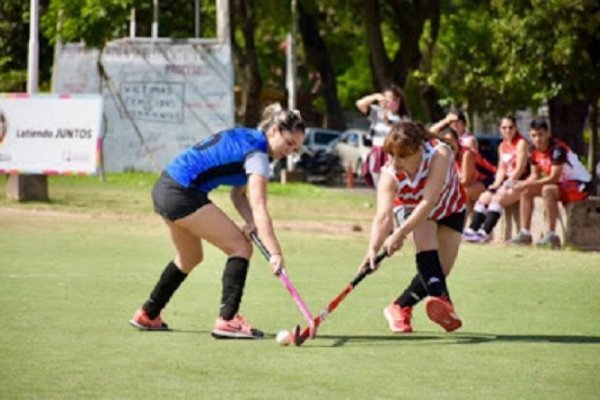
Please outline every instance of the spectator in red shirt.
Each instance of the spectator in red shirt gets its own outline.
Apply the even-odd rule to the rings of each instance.
[[[576,154],[563,142],[551,136],[546,120],[537,117],[530,124],[530,136],[533,147],[529,159],[531,166],[531,174],[526,180],[515,182],[515,191],[520,191],[520,215],[522,230],[510,240],[510,244],[527,245],[532,244],[531,225],[535,196],[543,197],[548,223],[548,231],[536,245],[554,248],[560,248],[561,244],[559,236],[555,232],[559,201],[565,204],[586,199],[589,195],[591,176],[579,160]]]

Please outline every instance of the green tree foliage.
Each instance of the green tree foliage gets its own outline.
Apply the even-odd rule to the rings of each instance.
[[[577,150],[581,150],[583,125],[589,104],[595,104],[600,93],[600,4],[592,0],[456,0],[448,2],[442,17],[441,32],[434,54],[431,75],[415,74],[433,85],[441,92],[444,102],[467,106],[470,112],[493,113],[497,115],[531,106],[536,107],[544,102],[548,103],[554,133],[566,140]]]
[[[18,1],[0,1],[0,92],[26,92],[27,82],[28,49],[29,33],[30,5],[28,1],[22,0]],[[50,73],[50,67],[52,50],[48,41],[41,35],[39,41],[40,57],[39,61],[40,67],[39,81],[42,87],[47,85]],[[46,11],[48,1],[44,0],[39,2],[40,16]]]
[[[103,48],[106,42],[114,38],[125,36],[128,31],[128,23],[130,16],[130,10],[135,0],[51,0],[49,9],[42,18],[45,35],[53,40],[59,35],[63,41],[77,41],[82,40],[90,47]]]

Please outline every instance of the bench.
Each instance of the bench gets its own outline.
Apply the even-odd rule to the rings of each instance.
[[[559,204],[559,216],[555,232],[560,236],[562,243],[583,250],[600,250],[600,197],[593,196],[583,201],[566,205]],[[519,204],[518,202],[505,209],[500,221],[493,233],[494,237],[499,241],[506,241],[518,233],[520,226],[520,217]],[[534,201],[534,212],[532,218],[531,230],[534,241],[542,237],[548,228],[545,216],[545,210],[542,197],[536,197]]]

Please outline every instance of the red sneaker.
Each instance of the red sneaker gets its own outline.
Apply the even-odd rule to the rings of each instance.
[[[427,298],[425,306],[427,315],[431,320],[444,328],[448,333],[456,330],[462,326],[462,323],[459,317],[456,313],[452,304],[446,296],[434,297],[431,296]]]
[[[383,311],[384,316],[388,322],[389,327],[393,332],[406,333],[410,333],[414,331],[411,325],[412,313],[412,307],[402,307],[396,303],[392,303],[384,308]]]
[[[263,332],[257,329],[253,328],[251,324],[245,318],[238,314],[228,321],[220,317],[215,321],[212,333],[212,336],[216,338],[252,339],[261,338],[264,336]]]
[[[132,326],[140,330],[149,331],[165,331],[169,330],[168,325],[161,320],[163,319],[159,316],[154,319],[150,319],[148,315],[144,310],[140,308],[134,315],[129,322]]]

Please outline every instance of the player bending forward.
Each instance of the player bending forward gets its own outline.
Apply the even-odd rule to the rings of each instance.
[[[372,224],[370,241],[365,259],[361,265],[369,264],[371,268],[376,268],[374,261],[381,246],[390,255],[399,250],[407,236],[412,233],[416,252],[417,274],[401,295],[383,310],[392,332],[412,332],[411,320],[413,307],[426,297],[426,310],[428,317],[449,332],[458,329],[463,324],[454,309],[446,282],[446,278],[452,268],[459,250],[466,212],[465,195],[459,181],[452,151],[449,146],[434,138],[418,123],[407,122],[396,125],[385,140],[384,151],[390,155],[391,159],[383,170],[377,189],[377,211]],[[402,204],[406,216],[392,232],[393,224],[394,204]]]

